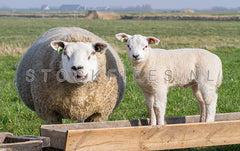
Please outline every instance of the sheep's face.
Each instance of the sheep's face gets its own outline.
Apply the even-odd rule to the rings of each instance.
[[[125,34],[126,33],[118,33],[120,34],[116,34],[116,38],[122,42],[125,42],[127,47],[127,53],[129,58],[134,62],[143,62],[148,59],[149,53],[150,48],[151,50],[150,44],[158,44],[159,42],[159,40],[157,38],[153,37],[145,37],[141,35],[133,35],[133,36]]]
[[[61,68],[63,69],[64,75],[65,80],[71,83],[77,83],[79,82],[84,83],[93,81],[96,77],[96,75],[98,72],[98,65],[97,58],[95,53],[101,52],[104,51],[107,46],[106,44],[100,43],[91,43],[75,42],[67,43],[69,42],[59,41],[52,41],[51,44],[52,48],[61,54]]]

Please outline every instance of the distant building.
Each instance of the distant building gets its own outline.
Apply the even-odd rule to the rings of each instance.
[[[66,11],[74,11],[81,10],[85,10],[85,7],[84,7],[80,5],[63,5],[59,7],[59,10]]]

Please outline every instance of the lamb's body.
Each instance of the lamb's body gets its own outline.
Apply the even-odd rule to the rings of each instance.
[[[155,88],[154,84],[155,85],[166,85],[166,87],[184,87],[186,88],[197,83],[204,83],[213,84],[217,86],[221,85],[222,76],[220,72],[222,68],[221,61],[218,56],[215,55],[206,50],[202,49],[178,49],[174,50],[154,49],[149,50],[149,57],[147,61],[143,63],[133,63],[134,71],[136,80],[139,86],[140,86],[144,89],[148,90],[152,92]],[[146,88],[146,84],[150,86]],[[220,74],[214,74],[218,72]],[[142,80],[146,78],[146,81]]]
[[[39,37],[36,41],[29,49],[23,57],[19,65],[16,75],[17,88],[24,103],[31,109],[36,112],[39,117],[50,123],[61,123],[62,118],[67,118],[75,120],[99,121],[106,120],[111,113],[119,104],[123,96],[125,88],[125,79],[124,67],[119,57],[113,48],[99,37],[83,29],[71,27],[69,28],[55,28],[50,30]],[[60,65],[61,56],[52,50],[50,43],[54,40],[63,40],[67,42],[104,42],[107,44],[108,48],[104,54],[97,54],[99,72],[98,77],[93,82],[81,83],[77,83],[73,84],[66,81],[61,83],[57,79],[58,72],[60,69]],[[47,81],[44,81],[44,74],[47,74]],[[31,69],[35,72],[32,74],[27,73]],[[115,76],[109,77],[109,72]],[[27,82],[26,78],[31,81],[33,82]],[[50,69],[48,71],[44,69]]]
[[[123,33],[115,35],[119,39],[125,38],[128,49],[128,55],[132,62],[136,82],[142,90],[145,96],[146,102],[150,115],[151,125],[159,124],[160,125],[164,125],[164,118],[167,101],[167,95],[169,87],[185,87],[183,88],[191,87],[192,90],[199,103],[200,109],[200,121],[212,122],[215,118],[216,107],[217,103],[217,96],[216,89],[221,85],[222,79],[222,64],[220,58],[207,50],[201,49],[178,49],[174,50],[154,49],[148,46],[148,44],[160,42],[159,40],[153,37],[145,37],[138,35],[131,36]]]
[[[191,87],[193,92],[197,99],[199,103],[201,112],[201,117],[200,121],[205,121],[209,122],[214,121],[216,109],[217,97],[216,90],[218,86],[220,86],[222,79],[222,67],[221,60],[215,55],[205,50],[201,49],[191,49],[169,50],[152,49],[149,53],[149,57],[147,61],[142,63],[137,64],[133,63],[134,72],[136,81],[139,86],[143,91],[147,102],[146,101],[147,106],[152,106],[155,108],[151,111],[150,107],[149,108],[150,114],[154,114],[158,117],[150,119],[154,122],[153,123],[157,122],[157,124],[164,125],[164,120],[163,122],[167,101],[167,95],[169,87]],[[154,98],[158,100],[150,100]]]

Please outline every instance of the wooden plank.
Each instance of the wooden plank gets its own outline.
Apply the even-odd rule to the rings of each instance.
[[[7,136],[4,142],[5,143],[12,143],[23,142],[30,141],[41,140],[42,142],[42,147],[50,147],[50,138],[46,137],[36,136],[27,135],[29,136]]]
[[[167,125],[160,128],[152,126],[147,126],[119,128],[96,129],[84,130],[69,130],[67,138],[66,150],[79,150],[77,151],[86,150],[104,150],[108,151],[113,150],[158,150],[175,149],[196,147],[205,146],[227,145],[232,144],[240,144],[240,120],[235,121],[230,121],[207,123],[195,123],[183,124]]]
[[[67,134],[67,130],[59,129],[52,129],[48,127],[49,128],[45,128],[44,126],[41,126],[40,129],[40,135],[42,136],[49,137],[50,139],[50,146],[54,148],[60,149],[64,149],[66,144]]]
[[[101,129],[107,129],[105,133],[108,133],[108,129],[117,128],[129,128],[134,127],[139,128],[136,126],[144,126],[148,125],[149,120],[147,119],[139,119],[137,120],[132,120],[112,121],[99,122],[83,123],[64,124],[50,125],[42,125],[40,128],[40,132],[41,136],[43,136],[50,137],[51,141],[51,147],[61,149],[65,149],[66,145],[66,141],[68,145],[71,141],[67,140],[67,135],[68,131],[74,130],[79,131],[84,131],[88,132],[92,130]],[[186,123],[187,125],[190,123],[197,123],[199,120],[199,115],[195,115],[193,116],[172,117],[166,117],[166,119],[165,120],[167,124],[173,124]],[[240,120],[240,112],[236,112],[234,113],[224,113],[216,114],[216,121],[227,121]],[[135,142],[132,137],[126,138],[127,140],[128,138],[130,143],[131,141]],[[129,133],[128,131],[125,133]]]
[[[13,151],[11,150],[16,151],[41,151],[42,147],[42,141],[40,140],[37,140],[33,141],[20,142],[16,143],[6,143],[0,144],[0,150],[7,151]]]
[[[26,136],[21,136],[24,138],[31,140],[42,140],[43,144],[42,142],[42,148],[46,147],[50,147],[50,138],[49,137],[45,137],[37,136],[28,135]]]
[[[194,115],[190,116],[186,116],[170,117],[166,117],[165,119],[165,123],[169,124],[173,124],[188,123],[198,123],[200,119],[200,115]],[[240,120],[240,112],[234,112],[230,113],[220,113],[216,114],[215,119],[215,121],[225,121]]]
[[[1,145],[4,141],[6,136],[13,136],[13,134],[8,132],[1,132],[0,135],[0,143]]]
[[[99,122],[81,123],[65,124],[47,125],[43,125],[39,128],[42,129],[50,129],[55,130],[59,129],[66,130],[87,129],[107,128],[127,127],[138,126],[147,126],[149,122],[149,119],[136,119],[134,120],[130,120],[110,121]],[[170,124],[190,123],[198,123],[200,118],[200,116],[198,115],[195,115],[191,116],[186,116],[170,117],[166,117],[165,119],[165,123]],[[216,114],[216,121],[225,121],[236,120],[240,120],[240,112],[235,112],[231,113],[220,113]]]

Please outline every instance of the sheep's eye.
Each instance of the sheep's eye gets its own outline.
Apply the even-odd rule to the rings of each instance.
[[[131,50],[130,46],[128,44],[127,47]]]
[[[145,50],[148,46],[147,45],[142,49]]]

